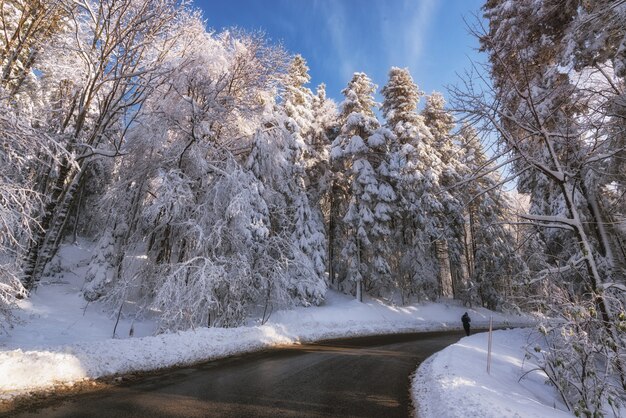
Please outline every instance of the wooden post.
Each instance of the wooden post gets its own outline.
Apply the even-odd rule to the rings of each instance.
[[[490,374],[491,357],[492,345],[492,332],[493,318],[491,315],[490,317],[489,331],[488,338],[488,347],[487,368],[487,373]]]

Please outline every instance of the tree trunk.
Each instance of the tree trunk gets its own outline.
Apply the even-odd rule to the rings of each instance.
[[[39,232],[31,243],[25,260],[24,275],[24,285],[27,290],[31,290],[35,288],[42,272],[45,266],[55,251],[52,247],[52,243],[57,242],[58,229],[64,225],[68,209],[72,202],[77,183],[76,180],[81,178],[76,171],[70,165],[66,160],[62,162],[58,177],[55,183],[50,200],[46,205],[44,214],[39,225]]]
[[[335,233],[335,213],[337,210],[334,196],[335,182],[336,181],[332,180],[330,189],[331,191],[329,198],[329,205],[328,248],[328,270],[329,280],[332,286],[335,284],[334,257]]]
[[[443,239],[439,239],[435,241],[435,246],[438,262],[439,260],[439,276],[440,296],[445,297],[451,297],[453,294],[451,267],[449,258],[447,242]]]
[[[560,185],[564,198],[566,204],[574,222],[574,230],[578,238],[579,246],[584,257],[585,263],[590,280],[590,289],[593,293],[596,304],[602,317],[602,321],[607,333],[613,341],[616,354],[616,363],[619,372],[622,388],[626,391],[626,375],[624,367],[619,357],[619,353],[617,347],[621,345],[621,340],[619,336],[619,332],[615,329],[614,319],[609,304],[604,296],[603,281],[600,275],[594,254],[588,237],[584,229],[575,201],[573,193],[574,187],[570,190],[565,180]]]
[[[360,240],[357,236],[356,240],[357,244],[357,270],[359,275],[358,278],[356,285],[356,298],[359,302],[363,302],[363,297],[362,293],[363,289],[363,282],[361,273],[360,268],[361,270],[361,245]]]

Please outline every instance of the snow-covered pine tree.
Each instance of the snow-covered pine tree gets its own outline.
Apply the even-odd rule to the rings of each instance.
[[[463,202],[468,223],[464,229],[464,238],[466,252],[464,261],[469,275],[469,285],[459,290],[459,296],[469,301],[494,310],[502,309],[505,303],[514,302],[514,298],[520,294],[515,291],[523,281],[526,268],[516,248],[516,240],[513,227],[509,224],[515,215],[507,194],[504,190],[494,162],[488,159],[476,131],[470,126],[463,126],[458,136],[463,146],[463,153],[460,157],[467,171],[465,173],[471,181],[463,181],[464,198]]]
[[[315,280],[325,282],[327,249],[327,243],[321,205],[321,193],[314,190],[313,182],[321,180],[311,177],[310,167],[321,164],[319,152],[324,153],[324,148],[312,142],[315,138],[314,128],[315,122],[313,110],[313,93],[305,86],[310,79],[306,62],[299,54],[291,60],[284,87],[284,99],[281,107],[286,116],[282,124],[286,130],[282,135],[291,135],[280,147],[278,140],[276,151],[283,154],[285,163],[288,164],[286,176],[283,180],[288,190],[285,195],[285,200],[290,207],[289,212],[293,218],[293,240],[303,256],[308,258],[315,271]],[[302,274],[294,270],[294,277],[302,278]],[[314,302],[318,303],[320,299],[316,297]],[[307,301],[306,295],[302,300]]]
[[[404,301],[413,296],[420,298],[435,298],[439,293],[438,276],[439,266],[433,242],[440,235],[440,224],[437,215],[443,208],[438,196],[442,164],[437,152],[432,148],[433,140],[432,134],[425,124],[423,116],[417,114],[417,105],[422,94],[413,80],[408,70],[394,67],[390,69],[388,82],[381,90],[384,99],[381,109],[386,120],[386,126],[393,132],[395,139],[392,143],[392,153],[390,159],[390,170],[393,174],[398,196],[398,214],[394,225],[395,243],[396,247],[393,252],[401,256],[394,261],[395,276]]]
[[[16,104],[13,97],[0,86],[0,333],[7,332],[15,319],[13,311],[18,308],[16,300],[27,296],[27,291],[21,283],[21,259],[25,256],[29,241],[33,239],[37,231],[36,217],[43,210],[42,197],[33,172],[41,161],[33,153],[34,149],[46,154],[49,159],[71,158],[53,136],[46,135],[31,126],[29,119],[15,108]]]
[[[284,89],[282,107],[287,117],[291,118],[298,128],[298,131],[302,137],[306,136],[311,128],[312,120],[313,122],[312,108],[313,94],[310,89],[306,86],[310,80],[309,69],[304,58],[300,55],[295,55],[290,62],[283,86]],[[295,131],[294,127],[289,126],[290,130]]]
[[[313,98],[312,106],[313,122],[311,129],[305,140],[307,144],[307,154],[305,158],[307,175],[309,182],[308,192],[312,200],[319,203],[322,207],[328,206],[329,192],[332,174],[330,167],[330,146],[337,133],[337,107],[334,101],[326,97],[326,86],[322,84],[317,87],[316,95]],[[328,210],[322,212],[328,212]]]
[[[332,250],[333,250],[331,229],[333,230],[331,210],[334,206],[335,196],[331,193],[333,173],[330,164],[330,146],[337,133],[337,107],[334,101],[326,97],[326,86],[322,83],[318,87],[312,103],[313,121],[312,128],[306,138],[307,146],[307,154],[305,160],[308,183],[307,192],[310,201],[318,207],[324,221],[327,252],[326,260],[327,278],[331,285],[334,279]]]
[[[435,92],[426,97],[426,102],[421,114],[424,118],[424,122],[432,134],[432,149],[436,150],[442,163],[440,183],[441,189],[439,199],[443,207],[442,211],[434,215],[439,217],[441,232],[435,243],[440,259],[440,274],[441,292],[443,296],[458,296],[458,290],[467,275],[464,269],[462,240],[464,228],[463,210],[462,202],[465,191],[455,187],[461,179],[465,168],[460,160],[461,149],[455,141],[452,131],[455,126],[454,118],[445,108],[445,99],[440,93]]]
[[[345,235],[342,254],[348,266],[346,277],[350,289],[354,284],[356,298],[361,302],[364,290],[383,291],[391,281],[386,247],[391,234],[389,226],[391,220],[392,204],[397,198],[390,181],[391,175],[388,163],[390,143],[392,139],[391,133],[381,127],[373,112],[375,102],[373,97],[376,87],[364,73],[355,73],[348,85],[342,92],[345,98],[341,106],[340,122],[341,126],[339,134],[332,144],[331,155],[336,175],[335,182],[341,184],[332,191],[343,190],[345,194],[341,197],[334,194],[333,199],[344,197],[345,212],[342,219]]]

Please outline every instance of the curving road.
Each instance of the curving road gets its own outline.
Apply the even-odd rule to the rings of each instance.
[[[36,410],[27,410],[10,416],[24,417],[297,417],[410,417],[409,376],[421,362],[433,353],[459,340],[462,335],[459,331],[370,337],[322,342],[235,357],[143,377],[136,381],[119,385],[100,391],[72,396]]]

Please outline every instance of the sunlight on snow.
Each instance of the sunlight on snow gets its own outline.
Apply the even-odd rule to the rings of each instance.
[[[262,331],[263,338],[260,340],[264,343],[273,344],[291,344],[297,341],[287,336],[284,327],[277,325],[265,325],[258,328]]]
[[[45,385],[52,385],[62,383],[67,385],[87,378],[87,373],[80,360],[72,354],[49,351],[23,351],[19,349],[0,353],[0,387],[9,387],[13,390],[25,390],[33,388],[38,388]]]
[[[450,377],[452,378],[442,379],[441,382],[441,386],[446,389],[453,389],[458,388],[463,386],[467,386],[476,387],[478,383],[474,380],[468,379],[461,377]]]

